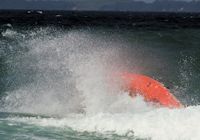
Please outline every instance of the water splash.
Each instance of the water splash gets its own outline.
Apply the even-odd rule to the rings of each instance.
[[[26,46],[26,51],[15,56],[15,59],[7,60],[9,61],[9,65],[13,70],[13,74],[17,77],[16,80],[23,83],[15,90],[6,92],[7,96],[3,97],[3,102],[4,110],[11,111],[46,114],[61,115],[74,112],[85,112],[90,113],[103,112],[109,110],[110,106],[115,103],[115,99],[120,99],[115,96],[121,92],[119,89],[111,89],[108,85],[108,80],[111,70],[120,70],[120,67],[117,68],[117,60],[119,60],[120,52],[120,42],[106,41],[100,37],[94,38],[90,32],[74,30],[75,31],[68,31],[67,33],[59,32],[54,36],[48,34],[53,31],[49,29],[44,29],[41,33],[41,29],[35,33],[31,33],[23,45]]]

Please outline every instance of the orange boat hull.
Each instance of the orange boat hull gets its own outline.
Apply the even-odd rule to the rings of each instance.
[[[138,74],[127,73],[123,73],[119,75],[122,82],[124,88],[129,91],[131,97],[133,97],[139,94],[144,97],[145,101],[151,102],[158,103],[162,106],[170,108],[179,108],[183,107],[183,106],[180,101],[175,98],[176,97],[172,95],[168,89],[164,87],[161,83],[147,76],[142,75]]]

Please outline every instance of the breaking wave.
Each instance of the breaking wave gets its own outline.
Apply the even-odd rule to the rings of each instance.
[[[119,135],[133,136],[141,138],[148,138],[157,140],[162,139],[200,139],[198,120],[200,116],[200,110],[199,106],[190,106],[186,108],[173,110],[164,108],[157,108],[149,103],[144,102],[142,97],[131,99],[126,92],[113,85],[108,84],[111,76],[113,72],[126,71],[141,73],[149,73],[154,69],[156,71],[162,71],[158,75],[164,74],[167,78],[166,72],[161,73],[168,63],[169,58],[159,50],[153,51],[158,55],[154,57],[151,53],[152,49],[138,43],[131,44],[120,35],[115,32],[108,30],[104,31],[100,30],[86,29],[82,29],[66,30],[50,28],[41,28],[20,32],[10,29],[5,30],[1,35],[2,41],[0,42],[2,47],[0,52],[5,60],[3,64],[6,68],[5,76],[1,78],[6,82],[5,86],[9,89],[2,90],[1,107],[1,112],[14,112],[38,114],[51,116],[53,118],[21,117],[8,117],[7,119],[42,126],[65,127],[69,127],[74,130],[84,132],[84,131],[101,133],[105,134],[110,133],[115,133]],[[182,83],[182,87],[173,86],[171,90],[179,97],[184,97],[184,88],[188,87],[187,83]],[[179,76],[183,79],[187,79],[187,75],[182,67]],[[155,78],[163,80],[161,76],[155,76],[152,71],[152,74]],[[183,68],[186,61],[179,61]],[[142,63],[145,66],[141,67]],[[155,64],[159,65],[156,68]],[[152,55],[151,57],[146,54]]]

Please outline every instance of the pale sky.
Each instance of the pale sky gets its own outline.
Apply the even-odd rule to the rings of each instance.
[[[154,0],[133,0],[136,1],[143,1],[149,3],[156,1]],[[200,0],[171,0],[174,1],[185,1],[189,2],[194,1],[200,1]]]
[[[28,1],[86,1],[84,0],[25,0]],[[151,3],[157,0],[132,0],[135,1],[143,1],[149,3]],[[200,1],[200,0],[169,0],[172,1],[184,1],[188,2],[195,1]],[[108,0],[108,2],[111,1],[116,1],[114,0]],[[105,1],[105,0],[101,0],[103,1]],[[89,0],[85,0],[87,1]],[[92,1],[94,0],[90,0]],[[98,0],[100,1],[102,1],[100,0]],[[127,0],[123,0],[125,1]],[[16,0],[16,1],[17,1],[18,0]],[[163,1],[164,1],[165,0],[163,0]]]

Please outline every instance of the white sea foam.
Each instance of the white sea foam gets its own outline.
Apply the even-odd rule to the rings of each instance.
[[[6,29],[5,31],[0,34],[4,37],[11,38],[23,38],[26,36],[24,34],[20,33],[17,32],[17,31],[10,29]],[[10,24],[5,25],[10,28],[13,26]]]
[[[200,132],[199,134],[200,128],[199,122],[200,112],[200,106],[192,106],[184,109],[174,109],[176,110],[160,108],[142,112],[126,113],[99,113],[91,115],[76,115],[74,114],[65,118],[61,119],[49,118],[51,119],[39,118],[12,118],[9,120],[33,124],[45,127],[57,127],[62,128],[69,127],[77,131],[83,132],[87,131],[90,132],[94,132],[106,134],[113,133],[111,134],[125,135],[130,136],[134,135],[135,137],[144,138],[150,138],[153,140],[184,140],[188,139],[196,140],[200,139]],[[138,111],[143,110],[143,106],[140,107],[142,108],[138,108]]]

